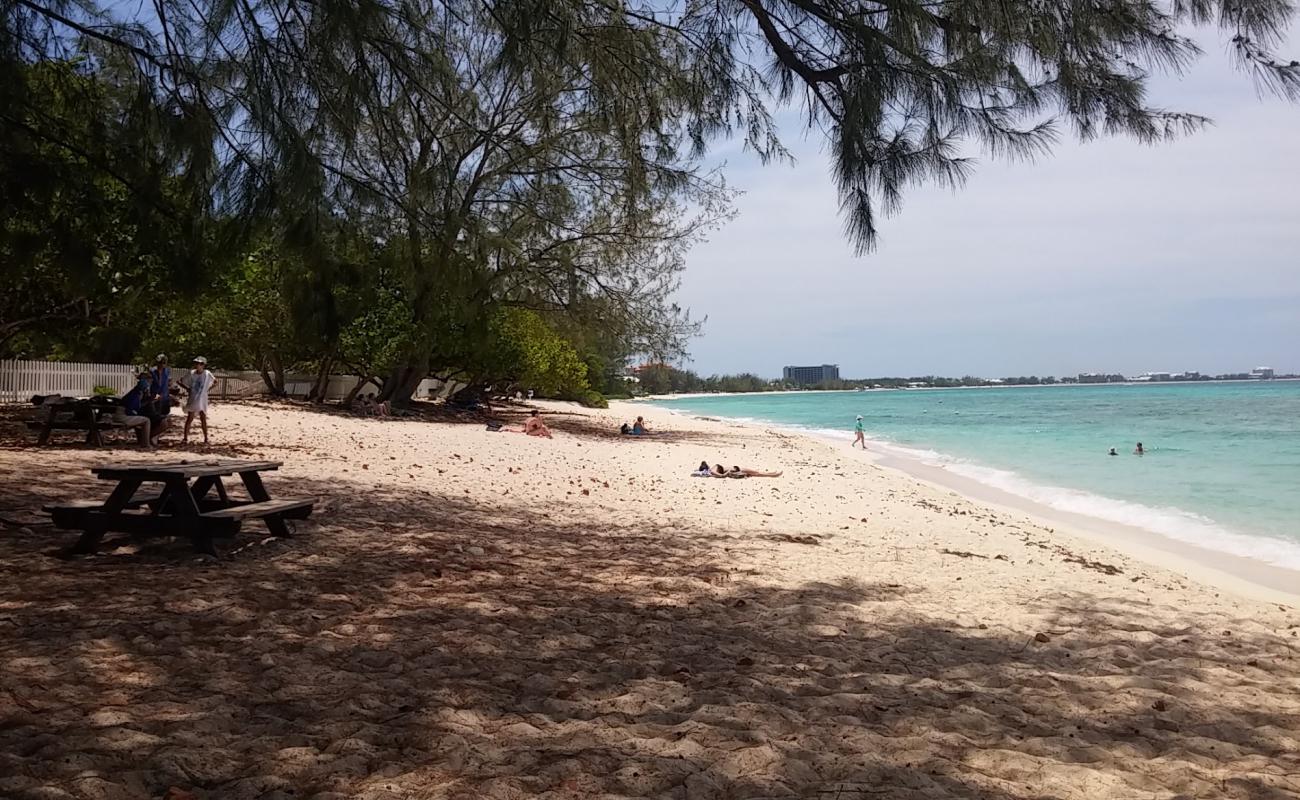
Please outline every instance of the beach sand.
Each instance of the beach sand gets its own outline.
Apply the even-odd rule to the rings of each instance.
[[[601,413],[544,403],[555,440],[484,431],[483,424],[365,419],[263,403],[214,407],[212,451],[34,448],[9,413],[0,429],[0,798],[679,798],[1252,798],[1300,798],[1300,610],[1203,584],[1012,511],[993,509],[874,463],[860,452],[771,429],[674,416],[629,403]],[[107,461],[181,456],[282,459],[266,481],[273,495],[321,498],[293,539],[269,539],[256,523],[216,560],[194,556],[183,542],[127,543],[99,556],[64,561],[51,554],[76,536],[49,528],[38,511],[43,502],[107,494],[85,468]],[[701,460],[785,471],[780,479],[726,480],[687,476]],[[646,413],[657,437],[618,437],[617,423]]]

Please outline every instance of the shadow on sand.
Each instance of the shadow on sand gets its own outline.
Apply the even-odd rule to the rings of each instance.
[[[1223,797],[1276,800],[1300,795],[1299,717],[1276,710],[1268,695],[1286,688],[1268,675],[1281,659],[1296,659],[1294,640],[1159,624],[1141,609],[1082,596],[1059,604],[1057,626],[1040,637],[915,613],[907,586],[848,582],[780,588],[734,570],[728,553],[763,545],[735,531],[709,536],[662,526],[597,528],[562,523],[544,507],[485,506],[434,494],[417,497],[375,486],[295,481],[291,492],[331,498],[294,540],[241,539],[241,548],[216,562],[195,560],[184,544],[167,542],[66,563],[44,555],[61,537],[42,525],[0,529],[0,797],[158,797],[177,786],[199,798],[839,798],[1122,798]],[[53,485],[39,481],[0,489],[0,507],[21,513],[49,500]],[[1254,683],[1257,699],[1248,706],[1224,704],[1214,688]],[[88,480],[61,493],[103,488]]]

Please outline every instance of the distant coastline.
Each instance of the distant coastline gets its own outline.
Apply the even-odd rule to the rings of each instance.
[[[733,391],[720,390],[703,392],[661,393],[636,396],[631,401],[675,400],[701,397],[796,394],[885,392],[908,391],[929,391],[1007,389],[1028,389],[1074,387],[1119,386],[1160,386],[1240,383],[1245,384],[1262,384],[1300,381],[1300,375],[1286,375],[1268,379],[1240,378],[1216,378],[1193,380],[1161,381],[1121,381],[1098,383],[1063,382],[1030,384],[1012,383],[946,386],[925,386],[819,389],[784,389]]]
[[[1265,382],[1275,380],[1300,379],[1299,374],[1277,370],[1269,366],[1258,366],[1243,372],[1207,374],[1192,370],[1177,372],[1151,371],[1132,376],[1116,372],[1084,372],[1058,377],[1054,375],[1007,375],[1000,377],[984,377],[968,374],[957,377],[929,374],[841,378],[838,365],[826,364],[819,367],[785,367],[782,378],[766,378],[751,372],[703,376],[691,370],[660,362],[643,364],[630,368],[620,377],[611,377],[606,395],[612,400],[640,396],[691,396],[705,394],[747,394],[786,391],[863,391],[879,389],[977,388],[1055,385],[1107,385],[1236,382]]]

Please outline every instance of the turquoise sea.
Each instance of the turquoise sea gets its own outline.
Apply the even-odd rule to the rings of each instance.
[[[655,401],[658,405],[699,415],[766,422],[839,438],[848,449],[856,414],[863,414],[869,437],[883,451],[917,458],[1051,507],[1144,528],[1175,539],[1292,568],[1300,568],[1300,381],[1109,385],[732,395],[722,395]],[[1148,452],[1142,457],[1131,454],[1140,440]],[[1113,446],[1121,455],[1107,456]]]

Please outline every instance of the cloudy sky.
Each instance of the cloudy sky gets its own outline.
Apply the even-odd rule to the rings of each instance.
[[[738,217],[691,253],[679,298],[695,315],[708,317],[703,337],[693,342],[690,367],[704,374],[745,371],[776,377],[784,364],[839,363],[844,376],[1067,374],[1083,371],[1245,371],[1260,364],[1300,373],[1300,106],[1258,95],[1250,78],[1233,70],[1222,42],[1206,38],[1204,57],[1183,80],[1159,80],[1151,96],[1159,106],[1209,115],[1214,127],[1174,143],[1148,147],[1124,140],[1062,143],[1053,156],[1030,165],[993,162],[982,157],[971,181],[956,193],[933,186],[910,191],[901,214],[883,222],[877,251],[857,258],[843,236],[836,196],[820,141],[791,124],[782,131],[799,162],[761,166],[737,147],[719,148],[730,184],[746,193],[737,202]]]

